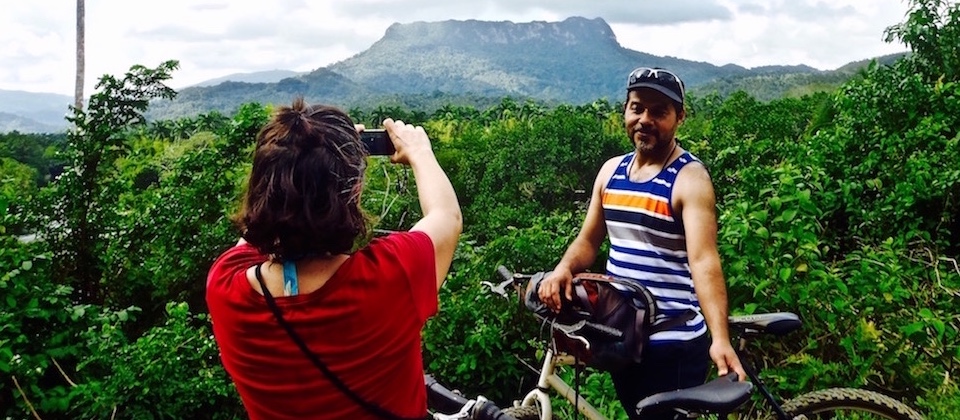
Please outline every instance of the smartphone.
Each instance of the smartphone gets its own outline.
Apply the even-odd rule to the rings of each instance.
[[[395,149],[391,139],[384,129],[366,129],[360,133],[361,142],[364,146],[370,155],[388,156],[395,154]]]

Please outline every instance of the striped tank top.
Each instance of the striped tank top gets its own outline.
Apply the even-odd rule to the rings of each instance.
[[[650,336],[651,344],[693,340],[706,332],[706,325],[695,293],[687,255],[684,230],[679,214],[674,214],[671,200],[674,182],[678,173],[686,164],[699,160],[689,152],[685,152],[650,180],[643,182],[634,182],[629,179],[628,169],[635,153],[626,154],[608,182],[602,196],[602,204],[610,245],[606,269],[609,275],[635,280],[647,287],[656,298],[661,318],[675,317],[692,308],[698,314],[685,324]]]

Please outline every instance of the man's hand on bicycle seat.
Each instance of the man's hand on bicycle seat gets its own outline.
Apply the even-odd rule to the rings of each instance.
[[[715,340],[710,347],[709,353],[717,367],[718,371],[718,376],[724,376],[731,372],[735,372],[738,376],[740,381],[745,381],[747,376],[740,360],[733,348],[729,340]]]
[[[564,298],[568,302],[572,300],[572,286],[573,274],[568,270],[554,270],[545,275],[544,279],[539,284],[538,295],[541,301],[554,312],[559,312],[562,305],[561,292]],[[527,286],[532,288],[532,285]]]

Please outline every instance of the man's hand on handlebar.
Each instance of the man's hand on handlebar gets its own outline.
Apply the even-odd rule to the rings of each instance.
[[[568,270],[555,270],[548,273],[540,283],[538,294],[541,301],[549,308],[555,312],[559,312],[561,308],[561,292],[567,302],[572,301],[572,286],[573,274]]]

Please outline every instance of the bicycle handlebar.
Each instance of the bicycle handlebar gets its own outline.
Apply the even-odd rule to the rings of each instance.
[[[470,418],[477,420],[517,420],[516,418],[506,413],[496,405],[488,400],[484,400],[479,402],[474,407]]]
[[[497,271],[504,280],[512,280],[513,278],[513,273],[510,272],[505,266],[501,265],[497,267]]]
[[[595,333],[607,339],[611,339],[618,341],[622,339],[624,334],[621,330],[605,325],[584,319],[571,323],[556,323],[552,326],[558,329],[569,335],[578,333],[580,331],[586,331]],[[503,289],[512,282],[518,284],[527,280],[534,280],[538,275],[542,275],[543,272],[532,274],[523,274],[513,273],[503,265],[497,266],[497,272],[505,281],[495,286],[489,283],[489,286],[494,293],[504,294]],[[527,295],[525,303],[538,317],[552,318],[552,315],[547,313],[548,311],[535,295]],[[566,302],[565,296],[561,296],[561,299]]]
[[[441,420],[465,419],[480,420],[517,420],[512,416],[504,412],[497,405],[482,396],[478,396],[477,399],[468,399],[455,392],[450,390],[438,382],[430,374],[424,374],[429,406],[436,411],[443,413],[451,412],[455,414],[436,414],[432,417]]]
[[[619,341],[619,340],[623,339],[624,332],[616,328],[601,324],[589,321],[585,321],[584,323],[586,327],[607,337],[608,338]]]

